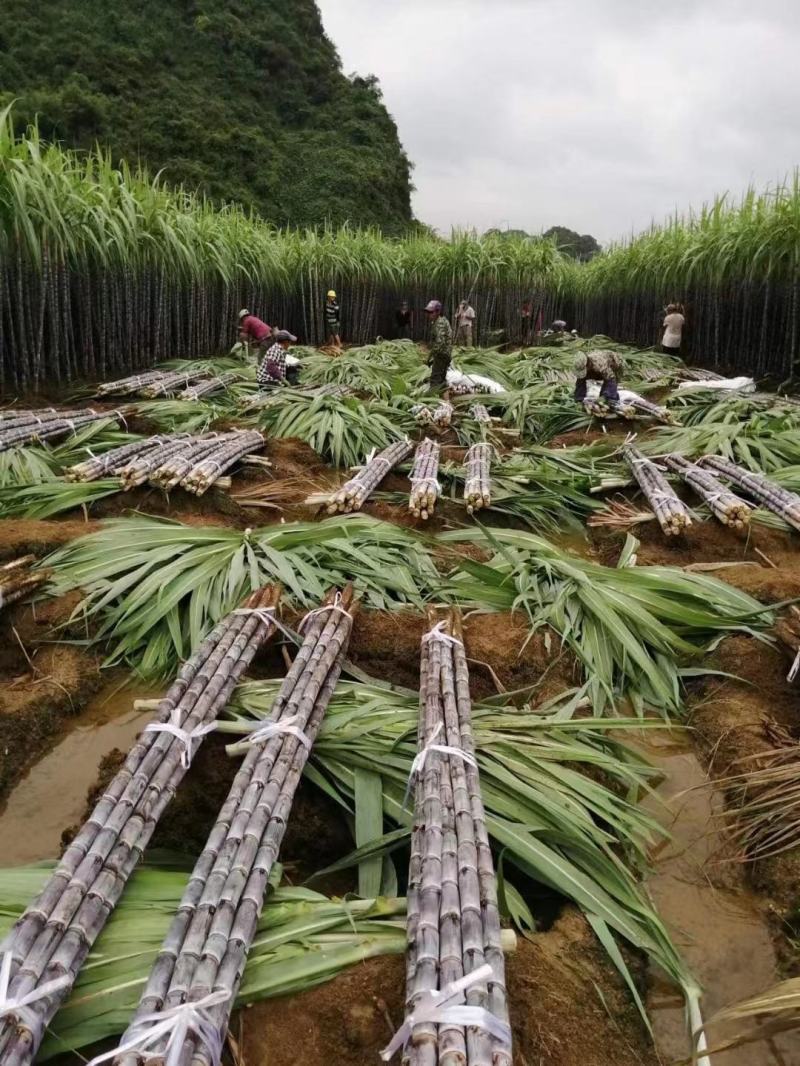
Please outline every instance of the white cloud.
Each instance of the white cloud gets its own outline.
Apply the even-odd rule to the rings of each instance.
[[[787,175],[800,163],[800,125],[796,118],[800,77],[800,5],[793,0],[676,0],[505,0],[407,0],[401,5],[384,0],[318,0],[327,32],[339,49],[345,70],[377,74],[408,154],[415,165],[415,215],[445,232],[453,225],[520,227],[535,231],[560,223],[607,241],[658,220],[678,208],[698,207],[717,192],[740,193],[753,180],[759,187]]]

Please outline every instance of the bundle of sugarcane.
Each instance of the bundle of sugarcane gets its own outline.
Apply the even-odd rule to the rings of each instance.
[[[347,481],[343,487],[329,497],[327,505],[327,514],[346,513],[360,510],[370,495],[390,471],[409,456],[413,447],[410,441],[405,440],[394,443],[375,456],[368,457],[364,465],[355,477]]]
[[[99,396],[112,395],[129,395],[135,393],[147,385],[151,385],[167,376],[167,372],[160,370],[154,370],[98,385],[95,394]]]
[[[0,566],[0,609],[16,602],[31,592],[45,584],[49,577],[49,571],[40,570],[35,571],[30,568],[37,562],[35,555],[27,555]]]
[[[679,371],[679,375],[683,380],[696,381],[717,381],[724,380],[723,376],[711,371],[697,368],[683,368]]]
[[[247,745],[248,750],[192,874],[130,1024],[112,1061],[118,1066],[135,1066],[156,1057],[197,1066],[218,1066],[230,1016],[255,934],[271,872],[277,858],[301,775],[344,664],[352,626],[352,590],[326,598],[325,605],[305,616],[300,628],[306,636],[272,706],[272,720],[255,728]]]
[[[800,495],[787,491],[763,475],[751,472],[718,455],[707,455],[698,460],[700,464],[724,476],[743,490],[762,506],[776,514],[792,527],[800,532]]]
[[[431,421],[434,426],[439,429],[443,429],[448,428],[451,424],[454,411],[453,405],[446,401],[441,401],[431,413]]]
[[[464,499],[469,513],[491,506],[491,478],[490,474],[492,453],[492,445],[482,442],[473,444],[469,449],[465,459],[466,475],[464,489]]]
[[[123,490],[128,491],[146,482],[152,474],[168,460],[176,455],[191,448],[194,438],[190,435],[171,435],[168,441],[162,447],[148,450],[135,456],[116,472],[120,477]]]
[[[3,1017],[0,1021],[0,1060],[7,1066],[27,1066],[35,1057],[46,1028],[62,1002],[67,998],[77,975],[144,850],[161,815],[184,776],[196,750],[213,725],[260,646],[273,631],[279,591],[270,587],[250,595],[243,608],[232,612],[219,623],[182,668],[160,705],[154,721],[141,733],[122,766],[68,848],[37,899],[24,911],[0,947],[4,955]]]
[[[650,417],[663,424],[678,426],[679,422],[667,408],[656,404],[637,394],[626,390],[621,400],[621,405],[626,411],[630,410],[634,415],[639,414]],[[618,405],[614,404],[611,409],[617,410]],[[623,417],[631,417],[628,415],[623,413]]]
[[[751,509],[748,504],[732,493],[711,474],[679,455],[670,455],[665,457],[664,462],[669,469],[678,474],[685,483],[689,485],[706,504],[717,519],[724,524],[740,530],[748,526],[751,514]]]
[[[432,513],[441,490],[437,479],[440,448],[438,443],[426,437],[417,447],[410,477],[412,487],[409,500],[409,511],[417,518],[427,519]]]
[[[411,771],[415,802],[407,894],[406,1020],[382,1055],[386,1059],[402,1048],[404,1062],[414,1066],[461,1063],[465,1066],[510,1066],[512,1059],[497,890],[472,732],[468,666],[459,628],[451,622],[436,624],[422,640],[418,754]]]
[[[167,373],[161,377],[143,386],[140,391],[142,396],[149,398],[169,395],[186,388],[193,382],[203,380],[209,375],[204,371],[192,371],[188,372],[176,371]]]
[[[485,405],[481,404],[473,404],[469,409],[469,415],[477,422],[483,424],[491,424],[491,417]]]
[[[198,496],[202,495],[229,469],[239,460],[260,450],[265,445],[265,437],[257,431],[240,431],[224,435],[225,439],[221,440],[214,451],[207,455],[179,482],[185,490]]]
[[[134,459],[149,454],[153,454],[175,440],[189,438],[184,434],[169,434],[161,436],[154,436],[142,439],[109,451],[99,456],[94,456],[65,470],[65,480],[72,482],[88,482],[116,475]]]
[[[83,409],[77,412],[59,413],[51,419],[31,421],[16,426],[0,425],[0,452],[47,439],[72,433],[83,426],[99,420],[108,419],[118,420],[123,418],[122,411],[99,412],[92,409]]]
[[[201,461],[214,452],[226,441],[236,435],[232,433],[220,434],[213,433],[205,436],[190,436],[187,448],[175,453],[150,473],[148,477],[149,482],[168,491],[178,485]]]
[[[55,408],[27,409],[8,408],[0,413],[0,428],[5,429],[20,425],[25,425],[31,422],[38,423],[50,420],[56,417],[62,417],[82,413],[78,410],[72,411],[59,411]]]
[[[196,400],[225,389],[232,383],[239,379],[240,375],[236,372],[228,372],[221,375],[199,382],[195,385],[189,386],[177,395],[177,399],[184,400]]]
[[[623,450],[624,457],[629,465],[636,480],[649,503],[664,533],[668,536],[682,534],[692,523],[690,512],[683,502],[678,497],[656,465],[630,444],[626,444]]]

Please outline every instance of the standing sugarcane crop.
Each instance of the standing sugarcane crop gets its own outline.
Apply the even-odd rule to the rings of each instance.
[[[440,450],[440,444],[426,437],[417,447],[409,480],[412,486],[409,501],[409,510],[415,518],[428,519],[432,513],[441,491],[438,479],[438,470]]]
[[[217,1066],[232,1009],[256,930],[272,868],[277,858],[301,775],[343,666],[352,627],[352,588],[328,597],[322,607],[307,614],[300,626],[306,636],[272,706],[272,720],[255,728],[250,740],[249,749],[193,872],[142,995],[137,1011],[116,1052],[103,1056],[119,1066],[135,1066],[156,1056],[175,1062]]]
[[[473,514],[475,510],[491,507],[491,461],[493,448],[489,443],[481,442],[472,445],[469,449],[465,459],[466,475],[464,487],[464,498],[468,513]]]
[[[50,572],[44,570],[34,571],[30,568],[37,562],[35,555],[27,555],[0,566],[0,610],[12,604],[43,585],[48,581]]]
[[[800,496],[784,489],[763,475],[750,472],[720,456],[706,455],[699,460],[700,464],[724,476],[734,483],[760,504],[780,517],[790,526],[800,532]]]
[[[750,524],[751,510],[748,504],[732,493],[711,474],[679,455],[670,455],[665,457],[664,462],[669,469],[678,474],[685,483],[690,486],[707,505],[716,518],[725,525],[741,530],[745,529]]]
[[[420,713],[418,733],[419,752],[412,769],[415,802],[407,899],[407,966],[406,1021],[381,1056],[386,1060],[402,1047],[408,1066],[511,1066],[511,1052],[496,884],[472,736],[468,670],[460,631],[451,619],[449,627],[441,621],[423,637],[421,654]]]
[[[68,848],[37,899],[26,910],[3,941],[4,967],[8,967],[7,1008],[0,1022],[0,1058],[5,1066],[27,1066],[35,1056],[48,1024],[69,993],[79,971],[151,837],[161,815],[184,776],[194,754],[263,642],[274,632],[274,618],[279,592],[270,586],[249,596],[243,611],[234,611],[220,622],[183,667],[159,707],[155,720],[141,733],[123,765]]]
[[[360,510],[373,491],[393,468],[406,459],[411,453],[414,447],[409,440],[394,443],[382,451],[379,455],[369,458],[356,476],[348,481],[342,488],[330,496],[327,507],[328,514],[347,513]]]
[[[668,536],[679,535],[692,525],[691,515],[687,507],[678,497],[656,465],[644,456],[633,445],[627,444],[623,450],[623,455],[630,467],[636,480],[649,503],[664,533]]]

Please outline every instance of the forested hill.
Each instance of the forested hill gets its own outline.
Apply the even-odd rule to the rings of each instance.
[[[409,164],[374,79],[345,77],[334,45],[325,36],[315,0],[35,0],[5,0],[0,6],[0,106],[14,98],[17,127],[38,115],[42,134],[72,147],[91,148],[98,142],[110,149],[115,160],[141,161],[153,171],[163,170],[165,180],[199,189],[219,200],[237,200],[281,225],[347,221],[380,225],[391,234],[411,221]]]

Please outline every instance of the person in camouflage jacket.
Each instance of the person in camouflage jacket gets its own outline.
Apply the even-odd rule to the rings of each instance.
[[[608,350],[596,350],[579,355],[575,364],[576,379],[575,400],[581,404],[586,397],[588,379],[602,382],[600,396],[613,402],[619,401],[617,382],[618,373],[621,368],[621,361],[615,352]]]
[[[446,392],[447,384],[446,377],[451,361],[453,342],[453,331],[448,319],[442,315],[442,303],[436,300],[431,300],[425,309],[432,326],[432,333],[430,347],[430,361],[431,369],[430,386],[432,392]]]

